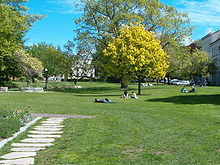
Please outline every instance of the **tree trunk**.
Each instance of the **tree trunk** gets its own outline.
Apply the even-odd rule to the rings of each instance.
[[[75,87],[78,81],[77,79],[74,79],[74,83]]]
[[[138,95],[141,95],[141,76],[138,76]]]
[[[157,82],[157,85],[159,85],[159,79],[157,77],[157,81],[156,79]]]
[[[121,89],[127,89],[128,87],[128,83],[123,77],[121,80]]]
[[[170,77],[168,75],[168,85],[170,85]]]
[[[48,87],[48,78],[50,77],[46,76],[45,79],[45,89],[49,88]]]

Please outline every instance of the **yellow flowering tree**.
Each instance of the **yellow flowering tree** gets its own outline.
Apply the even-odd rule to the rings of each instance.
[[[103,50],[105,61],[105,70],[110,76],[114,76],[128,81],[135,77],[139,78],[138,94],[141,94],[140,81],[141,77],[145,77],[162,78],[165,76],[167,69],[169,65],[168,60],[168,56],[163,50],[160,44],[160,41],[156,39],[153,33],[146,30],[143,25],[139,24],[134,25],[130,24],[120,30],[120,34],[118,38],[113,39],[108,45],[104,51]]]

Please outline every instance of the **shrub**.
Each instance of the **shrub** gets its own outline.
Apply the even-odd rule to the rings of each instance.
[[[0,137],[5,138],[7,138],[11,136],[20,129],[21,125],[21,123],[19,119],[12,118],[10,119],[0,119]]]
[[[32,116],[27,112],[29,111],[25,111],[7,110],[4,110],[0,111],[0,137],[5,138],[9,137],[19,130],[20,127],[26,125],[24,124],[32,120]]]

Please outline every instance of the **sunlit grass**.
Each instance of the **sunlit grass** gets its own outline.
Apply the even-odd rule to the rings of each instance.
[[[127,164],[147,165],[160,164],[194,164],[219,164],[220,150],[220,136],[219,132],[220,120],[220,87],[196,88],[197,93],[189,94],[180,94],[180,87],[172,86],[165,86],[143,87],[142,94],[138,99],[123,99],[119,98],[123,92],[119,90],[119,84],[97,83],[79,83],[83,88],[81,89],[67,88],[67,86],[73,86],[69,83],[65,83],[66,88],[55,88],[55,91],[51,90],[47,93],[0,93],[0,106],[6,105],[16,108],[28,107],[29,111],[39,113],[70,114],[89,115],[96,116],[96,118],[90,119],[66,119],[63,137],[57,140],[54,146],[38,153],[36,160],[36,164],[96,164],[104,165]],[[115,104],[102,104],[91,102],[95,98],[101,99],[106,98],[118,102]],[[136,91],[136,85],[130,85],[131,91]],[[55,87],[55,83],[50,85]]]

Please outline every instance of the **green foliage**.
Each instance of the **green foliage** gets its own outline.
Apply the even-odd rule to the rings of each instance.
[[[102,70],[101,66],[103,62],[103,53],[102,52],[106,47],[109,41],[113,38],[117,38],[120,34],[120,29],[125,25],[134,22],[139,22],[143,23],[146,29],[151,32],[154,32],[161,42],[161,46],[164,48],[168,45],[174,42],[182,42],[187,37],[191,35],[192,29],[190,25],[190,20],[187,14],[178,12],[175,8],[164,4],[158,0],[132,0],[134,1],[126,0],[83,0],[79,2],[83,5],[83,16],[75,21],[81,28],[77,30],[78,34],[77,40],[82,44],[87,44],[91,50],[95,49],[93,56],[94,63],[97,69]]]
[[[0,137],[5,138],[9,137],[19,130],[21,126],[24,126],[27,122],[31,121],[32,118],[30,114],[26,111],[7,110],[1,110],[0,113]]]
[[[23,5],[28,1],[26,0],[1,0],[0,3],[0,72],[0,81],[5,80],[6,80],[10,77],[7,76],[20,76],[22,72],[21,70],[17,70],[17,66],[19,65],[16,60],[14,56],[16,51],[23,49],[23,45],[25,34],[32,25],[36,20],[41,18],[41,16],[37,15],[32,15],[28,13],[28,8]]]
[[[103,52],[104,53],[105,61],[104,67],[109,76],[113,76],[124,79],[129,80],[133,78],[139,77],[158,78],[162,78],[166,75],[166,71],[168,67],[168,56],[163,50],[160,44],[160,41],[156,39],[154,35],[150,32],[146,30],[142,25],[134,25],[125,26],[125,27],[121,29],[119,37],[110,42],[107,47]],[[140,95],[140,88],[139,93]]]
[[[203,51],[198,49],[194,49],[190,50],[190,47],[184,46],[180,44],[176,43],[175,43],[168,45],[165,50],[168,53],[169,57],[170,67],[169,65],[167,76],[169,77],[173,77],[183,79],[191,79],[194,77],[201,77],[206,78],[210,75],[214,73],[216,69],[215,66],[206,52]]]
[[[43,67],[48,69],[47,74],[49,76],[60,75],[67,74],[70,72],[71,64],[72,66],[71,59],[59,49],[53,46],[54,45],[49,45],[45,43],[39,43],[39,44],[31,46],[26,49],[28,49],[27,52],[32,56],[36,58],[42,62]]]
[[[21,123],[19,119],[12,118],[10,119],[1,119],[0,117],[0,137],[3,138],[7,138],[13,135],[14,133],[18,131],[21,126]]]

